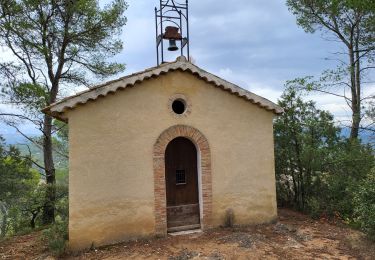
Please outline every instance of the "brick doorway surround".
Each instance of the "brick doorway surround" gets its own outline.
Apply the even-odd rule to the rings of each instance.
[[[202,205],[201,208],[201,227],[203,230],[210,228],[211,224],[212,206],[212,186],[211,163],[211,157],[210,148],[207,140],[203,134],[198,130],[192,127],[184,125],[175,125],[162,132],[154,145],[153,152],[154,185],[154,195],[155,199],[154,203],[155,219],[155,230],[157,235],[162,236],[167,234],[166,194],[165,179],[165,150],[170,141],[178,137],[184,137],[189,139],[196,145],[198,154],[198,170],[200,177],[200,187],[199,191]]]

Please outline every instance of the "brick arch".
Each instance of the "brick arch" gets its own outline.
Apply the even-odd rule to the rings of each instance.
[[[155,213],[155,224],[156,234],[161,235],[165,235],[167,232],[166,196],[165,177],[165,150],[170,141],[178,137],[184,137],[189,139],[196,145],[199,156],[198,166],[201,177],[201,183],[199,191],[202,205],[201,222],[201,228],[204,229],[210,228],[212,211],[212,186],[211,163],[211,157],[210,148],[207,140],[203,134],[198,130],[192,127],[184,125],[175,125],[162,132],[154,145],[153,154],[154,182],[154,193],[155,199],[154,203]]]

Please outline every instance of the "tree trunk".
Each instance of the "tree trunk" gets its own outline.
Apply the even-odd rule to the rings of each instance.
[[[30,221],[30,227],[33,229],[35,229],[35,221],[38,214],[34,214],[33,212],[32,217]]]
[[[297,131],[293,131],[293,142],[295,150],[296,158],[296,167],[298,172],[297,176],[298,176],[297,186],[298,184],[298,192],[297,196],[298,200],[298,209],[300,210],[304,210],[304,174],[303,167],[301,159],[301,153],[300,144],[298,140],[297,133]]]
[[[355,76],[356,80],[355,82],[356,98],[357,102],[356,104],[356,108],[353,114],[355,118],[353,118],[353,127],[355,128],[355,132],[353,134],[353,138],[358,138],[359,134],[360,125],[361,117],[361,66],[359,48],[359,40],[360,36],[359,33],[359,29],[357,26],[357,30],[355,40]]]
[[[359,129],[361,117],[360,114],[361,112],[359,96],[357,92],[357,82],[361,80],[356,78],[356,69],[356,65],[355,56],[352,45],[349,49],[350,68],[351,82],[351,90],[352,100],[351,104],[352,114],[352,121],[350,137],[351,139],[355,139],[358,138],[359,133]]]
[[[297,183],[295,179],[294,173],[292,173],[292,177],[294,194],[292,195],[294,195],[293,200],[294,198],[294,205],[295,207],[298,203],[298,188]],[[291,172],[295,171],[294,170],[294,168],[291,168]]]
[[[55,201],[56,197],[55,176],[55,171],[53,158],[52,143],[52,117],[48,115],[45,115],[44,120],[43,130],[44,136],[43,143],[44,161],[47,187],[44,207],[43,210],[43,224],[50,224],[54,222],[55,214]]]

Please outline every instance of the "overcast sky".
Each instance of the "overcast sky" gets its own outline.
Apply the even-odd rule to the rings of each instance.
[[[276,102],[283,90],[285,81],[298,77],[310,75],[316,76],[326,69],[335,67],[334,54],[342,47],[338,43],[325,41],[319,33],[308,34],[296,25],[295,17],[288,11],[284,0],[238,0],[234,1],[202,0],[189,0],[190,11],[191,54],[194,58],[198,66],[257,94]],[[159,4],[159,0],[128,0],[129,7],[126,13],[128,22],[121,37],[124,42],[124,51],[115,58],[126,64],[127,69],[121,76],[151,67],[156,65],[155,40],[154,7]],[[317,101],[319,107],[330,111],[340,118],[346,117],[350,114],[348,109],[342,100],[328,96],[316,95],[311,98]],[[4,134],[8,137],[13,134],[13,130],[2,128],[0,134]],[[101,1],[102,5],[110,0]]]

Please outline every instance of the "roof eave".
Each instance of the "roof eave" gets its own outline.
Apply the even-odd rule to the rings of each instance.
[[[152,68],[115,80],[102,84],[85,91],[79,93],[75,95],[61,100],[43,109],[42,111],[62,121],[67,122],[68,118],[64,116],[65,112],[78,106],[105,96],[109,94],[136,84],[145,80],[162,75],[171,71],[181,70],[182,71],[188,71],[209,83],[213,84],[213,85],[240,97],[244,98],[250,102],[257,105],[262,108],[271,111],[277,115],[283,114],[284,110],[279,106],[269,100],[257,95],[206,71],[190,63],[184,58],[180,57],[175,62],[163,64],[157,67]]]

